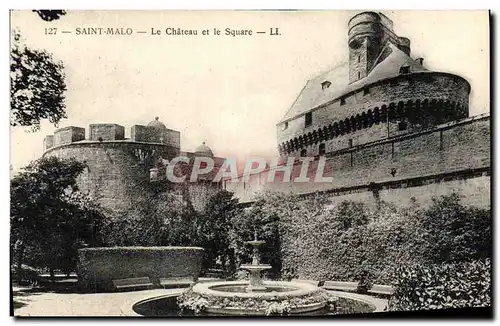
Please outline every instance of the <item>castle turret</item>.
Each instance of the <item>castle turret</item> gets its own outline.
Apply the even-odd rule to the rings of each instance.
[[[381,13],[369,12],[363,12],[352,17],[348,24],[349,65],[349,83],[352,83],[367,76],[376,64],[385,46],[389,41],[409,56],[410,54],[410,40],[404,37],[400,37],[395,34],[393,30],[393,21]]]
[[[348,25],[349,30],[348,34],[349,40],[349,84],[367,76],[374,64],[377,56],[381,49],[382,42],[383,30],[379,14],[372,12],[364,12],[351,18]]]

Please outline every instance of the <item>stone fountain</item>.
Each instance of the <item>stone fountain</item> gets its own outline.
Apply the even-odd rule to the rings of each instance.
[[[274,281],[262,280],[261,272],[271,268],[270,264],[260,264],[259,249],[265,242],[258,239],[255,232],[253,240],[245,242],[253,247],[252,260],[251,264],[240,265],[240,269],[250,272],[250,279],[239,281],[225,281],[202,283],[197,283],[190,289],[182,294],[178,299],[180,307],[215,315],[258,315],[281,314],[303,314],[321,310],[328,304],[329,296],[323,290],[312,284],[304,282]]]
[[[251,264],[242,265],[239,269],[246,270],[250,273],[250,280],[197,283],[191,288],[180,294],[168,294],[146,299],[136,303],[132,308],[137,314],[145,316],[190,316],[194,315],[213,316],[251,316],[274,315],[324,315],[337,314],[337,309],[340,313],[365,312],[372,312],[376,308],[362,299],[349,298],[337,301],[339,293],[333,295],[311,283],[295,281],[278,281],[262,280],[261,272],[272,267],[267,264],[260,264],[259,247],[265,243],[257,238],[257,234],[253,234],[255,239],[245,242],[253,247],[252,260]]]
[[[250,276],[249,285],[245,288],[246,292],[261,292],[267,290],[262,281],[261,276],[261,272],[268,269],[271,269],[271,265],[265,264],[260,264],[260,258],[259,247],[265,243],[266,241],[258,240],[257,235],[257,231],[254,234],[254,240],[245,242],[253,247],[252,263],[250,264],[241,265],[240,269],[249,271]]]

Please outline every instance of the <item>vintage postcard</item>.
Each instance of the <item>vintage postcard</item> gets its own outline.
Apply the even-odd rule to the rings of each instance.
[[[492,218],[491,213],[490,16],[489,11],[305,11],[11,10],[10,15],[10,87],[11,172],[10,240],[11,310],[12,316],[219,317],[339,317],[492,316],[491,298]]]

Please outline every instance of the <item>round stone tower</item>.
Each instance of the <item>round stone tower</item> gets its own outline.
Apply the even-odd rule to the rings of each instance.
[[[169,129],[157,118],[146,126],[140,125],[134,125],[131,129],[131,138],[124,138],[124,128],[116,124],[90,124],[89,138],[85,140],[85,129],[77,127],[68,127],[57,130],[53,136],[47,136],[44,142],[45,148],[44,156],[54,156],[62,158],[74,158],[87,164],[87,170],[79,177],[78,184],[81,190],[89,194],[101,203],[103,207],[111,212],[118,213],[128,210],[144,197],[145,199],[152,188],[150,180],[150,169],[155,166],[160,159],[170,159],[178,155],[180,151],[180,133]]]

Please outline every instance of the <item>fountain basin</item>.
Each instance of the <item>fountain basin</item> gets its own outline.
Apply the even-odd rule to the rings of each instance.
[[[240,269],[242,269],[250,271],[260,271],[270,269],[273,267],[270,265],[264,264],[254,265],[250,264],[240,265]]]
[[[262,313],[258,314],[250,314],[237,308],[229,309],[223,314],[217,313],[209,313],[208,311],[196,313],[192,310],[188,309],[181,309],[179,306],[179,293],[171,293],[173,294],[158,295],[150,297],[145,296],[142,300],[129,301],[124,304],[122,308],[122,313],[127,316],[144,316],[167,317],[188,317],[197,315],[200,316],[237,316],[262,315]],[[314,316],[324,316],[348,314],[364,314],[374,312],[383,312],[386,302],[382,305],[379,301],[385,301],[368,296],[335,291],[327,291],[338,299],[332,304],[328,304],[324,307],[316,310],[309,306],[305,307],[307,311],[303,312],[296,311],[293,315]]]
[[[244,315],[301,314],[321,309],[328,304],[329,296],[325,291],[309,283],[294,282],[262,281],[263,290],[256,292],[248,292],[244,290],[248,287],[248,281],[225,281],[222,282],[198,283],[191,289],[183,293],[179,298],[179,306],[205,313],[221,315]]]
[[[250,240],[252,241],[247,241],[244,243],[249,244],[255,247],[265,244],[265,241],[261,240]]]
[[[193,292],[200,294],[228,298],[249,298],[272,299],[276,300],[285,299],[289,297],[297,297],[311,294],[319,290],[319,288],[309,283],[295,282],[265,281],[261,282],[263,286],[270,289],[270,291],[256,293],[231,291],[231,287],[238,288],[244,288],[248,286],[248,281],[223,281],[219,282],[198,283],[192,288]],[[278,289],[273,291],[274,288]]]

